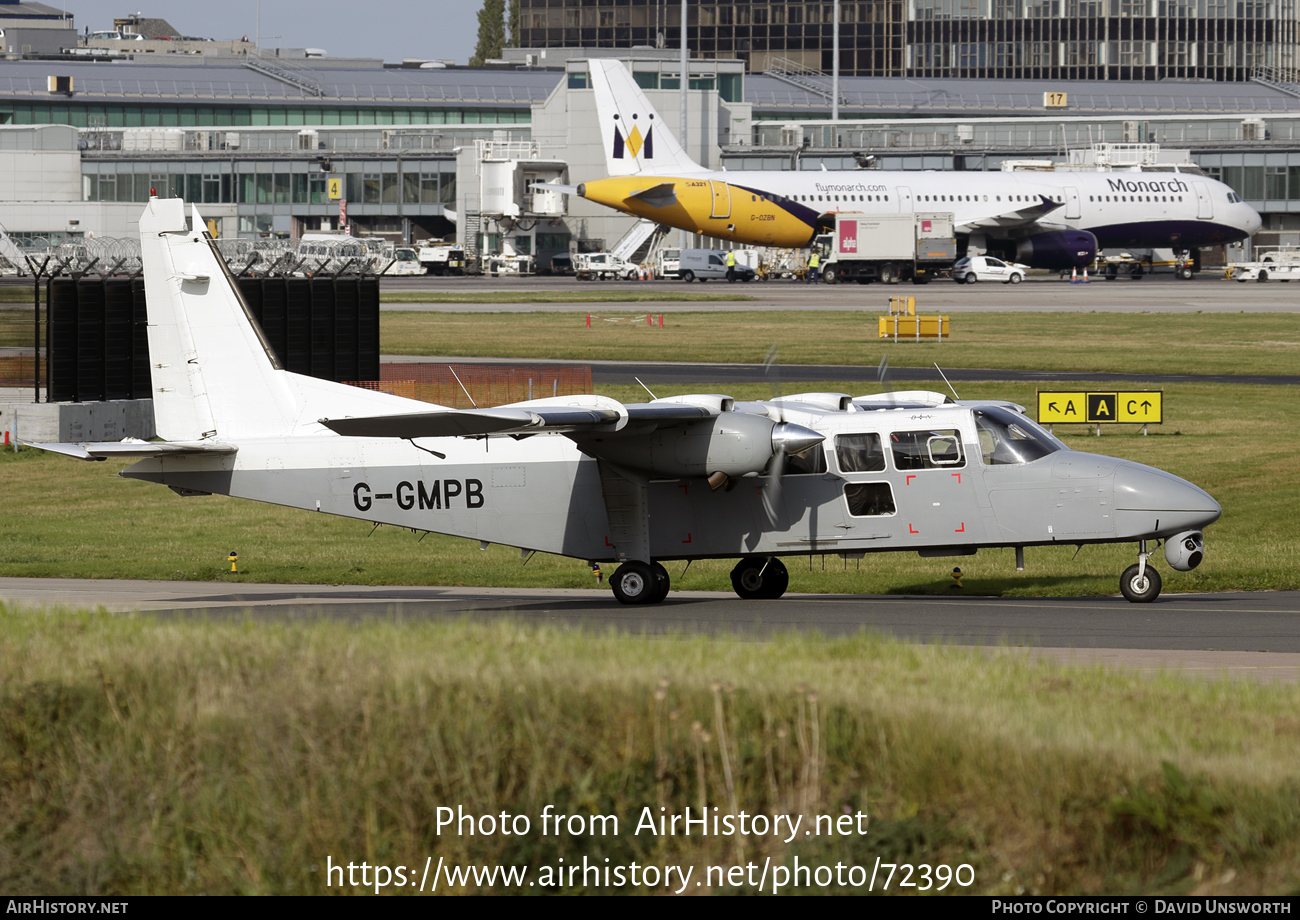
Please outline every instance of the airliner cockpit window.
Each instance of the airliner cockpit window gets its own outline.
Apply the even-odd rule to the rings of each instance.
[[[1045,430],[1022,416],[1000,407],[985,407],[974,410],[973,415],[976,423],[983,461],[987,465],[1025,464],[1062,449],[1063,445]]]

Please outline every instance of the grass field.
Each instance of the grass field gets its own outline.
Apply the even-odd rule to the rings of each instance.
[[[421,542],[407,530],[386,526],[371,535],[368,523],[221,497],[181,498],[163,487],[115,477],[116,463],[85,463],[32,450],[0,454],[0,477],[5,482],[4,526],[0,528],[0,575],[376,584],[589,587],[595,583],[582,561],[539,555],[523,568],[516,549],[494,546],[481,552],[474,541],[431,535]],[[1144,437],[1133,427],[1110,429],[1099,440],[1081,425],[1056,429],[1075,448],[1128,458],[1172,471],[1208,489],[1224,507],[1223,519],[1208,529],[1206,562],[1192,573],[1171,572],[1157,553],[1166,592],[1300,588],[1300,540],[1292,517],[1300,502],[1300,458],[1290,445],[1297,412],[1290,388],[1181,384],[1166,386],[1166,424]],[[1118,574],[1135,559],[1133,545],[1085,546],[1073,560],[1074,546],[1028,549],[1026,572],[1015,572],[1011,550],[991,550],[960,560],[967,594],[1079,596],[1116,593]],[[888,553],[846,563],[835,556],[788,559],[792,591],[864,593],[947,592],[952,559],[921,559],[910,553]],[[676,587],[729,591],[730,560],[695,563]],[[962,384],[961,395],[1009,398],[1032,406],[1034,390],[1025,384]],[[605,388],[605,394],[631,402],[642,397],[630,388]],[[240,554],[241,575],[230,576],[224,559],[231,549]],[[732,388],[738,399],[770,395],[764,387]]]
[[[695,293],[655,290],[632,290],[549,291],[543,290],[521,291],[481,292],[388,291],[381,294],[381,303],[464,303],[487,304],[553,303],[620,303],[737,302],[752,301],[758,298],[742,294]]]
[[[1193,314],[967,313],[953,316],[951,341],[893,344],[877,338],[877,308],[856,313],[841,311],[793,312],[665,312],[665,327],[649,329],[631,323],[599,323],[585,329],[585,313],[492,313],[384,312],[380,345],[385,354],[443,355],[591,360],[680,361],[760,363],[770,346],[778,344],[782,363],[875,365],[887,354],[892,366],[928,366],[936,360],[945,367],[1131,373],[1226,374],[1300,374],[1300,323],[1290,314]]]
[[[886,354],[895,367],[928,367],[936,360],[946,367],[1127,373],[1228,374],[1300,374],[1300,325],[1291,314],[1187,314],[973,313],[954,316],[951,341],[894,344],[877,338],[875,310],[798,312],[748,311],[721,313],[656,310],[666,316],[664,329],[627,322],[596,322],[587,330],[585,313],[461,313],[385,311],[381,325],[381,347],[385,354],[444,355],[530,359],[740,362],[759,363],[774,343],[778,344],[782,363],[876,365]],[[31,346],[31,308],[0,308],[0,346]],[[634,316],[641,295],[628,294],[626,316]],[[738,295],[679,295],[699,299],[738,299]],[[592,292],[588,302],[609,301],[605,292]],[[517,299],[533,295],[503,295]]]
[[[865,636],[834,641],[793,634],[765,642],[569,633],[512,624],[200,622],[57,611],[34,615],[0,609],[0,889],[47,894],[311,894],[325,892],[325,861],[411,866],[412,885],[425,863],[523,865],[543,885],[542,867],[578,863],[694,866],[695,881],[711,866],[745,865],[873,866],[874,861],[972,866],[975,884],[944,893],[1296,893],[1300,888],[1300,788],[1294,779],[1300,687],[1135,676],[1027,663],[1021,656],[899,644]],[[643,807],[680,814],[701,804],[731,813],[806,815],[866,814],[863,835],[800,837],[788,845],[769,836],[654,836],[632,833]],[[436,834],[438,806],[530,816],[531,832],[517,836]],[[540,816],[548,803],[562,814],[618,816],[617,835],[540,834]]]

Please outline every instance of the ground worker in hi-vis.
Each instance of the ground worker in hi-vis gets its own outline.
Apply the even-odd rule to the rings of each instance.
[[[736,259],[733,251],[726,252],[726,277],[729,282],[734,283],[736,279],[735,272]]]
[[[818,272],[820,264],[820,253],[815,250],[811,253],[808,262],[808,270],[807,283],[816,283],[818,279]]]

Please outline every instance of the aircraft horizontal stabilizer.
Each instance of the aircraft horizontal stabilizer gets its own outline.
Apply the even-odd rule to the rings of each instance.
[[[117,442],[67,443],[31,443],[30,446],[88,461],[100,461],[115,457],[156,457],[194,455],[230,454],[237,451],[237,446],[213,441],[191,441],[147,442],[137,439],[127,439]]]
[[[611,426],[624,427],[620,422],[680,423],[713,417],[718,413],[706,407],[675,404],[639,404],[622,407],[623,412],[610,406],[575,407],[555,406],[553,400],[538,400],[552,405],[521,404],[485,409],[461,410],[450,409],[430,412],[356,418],[320,419],[321,424],[343,436],[404,438],[473,437],[550,432],[569,433]]]
[[[980,229],[1007,229],[1039,223],[1041,219],[1064,205],[1040,194],[1038,203],[1030,204],[1016,210],[989,217],[981,218],[958,225],[954,230],[958,233],[968,233]]]
[[[628,196],[625,200],[629,201],[636,200],[655,208],[666,207],[677,203],[677,197],[674,183],[664,182],[634,193]]]

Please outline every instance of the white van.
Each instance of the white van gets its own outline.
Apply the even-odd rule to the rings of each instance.
[[[678,276],[681,280],[688,282],[693,280],[706,281],[710,279],[725,279],[727,275],[726,252],[721,250],[695,249],[683,249],[680,256]],[[742,263],[741,259],[737,257],[734,275],[736,279],[748,282],[755,277],[754,269]]]
[[[681,250],[676,248],[660,250],[658,257],[658,267],[656,273],[656,277],[676,277],[680,267],[680,260]]]

